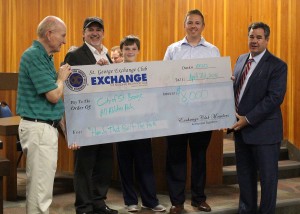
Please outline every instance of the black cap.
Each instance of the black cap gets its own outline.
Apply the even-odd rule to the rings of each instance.
[[[97,17],[89,17],[87,18],[86,18],[83,25],[83,29],[87,28],[90,24],[95,23],[101,24],[100,25],[103,29],[104,31],[104,27],[103,20]]]

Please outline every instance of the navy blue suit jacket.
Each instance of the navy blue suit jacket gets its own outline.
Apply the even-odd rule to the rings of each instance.
[[[247,118],[250,124],[239,131],[235,135],[236,138],[242,137],[244,142],[247,144],[269,144],[280,143],[283,138],[283,124],[280,106],[284,99],[286,90],[287,76],[287,66],[285,62],[271,54],[267,49],[265,53],[262,57],[249,79],[238,107],[238,114]],[[249,57],[249,53],[240,56],[237,60],[234,70],[235,81],[234,82],[234,90],[236,94],[237,87],[240,81],[241,73],[245,64]]]

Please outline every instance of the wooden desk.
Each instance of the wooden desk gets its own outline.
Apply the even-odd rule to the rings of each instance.
[[[18,133],[18,128],[20,120],[20,117],[18,116],[11,116],[13,117],[0,118],[0,135],[2,136],[6,136],[17,135]]]
[[[13,201],[17,200],[17,159],[16,144],[16,140],[17,140],[15,136],[18,134],[18,126],[20,121],[20,117],[18,116],[12,116],[14,117],[0,118],[0,136],[4,136],[3,143],[3,147],[4,157],[8,159],[10,162],[9,172],[7,177],[4,180],[4,197],[6,200]]]
[[[3,214],[3,176],[7,176],[9,173],[10,165],[10,161],[4,158],[0,157],[0,214]]]

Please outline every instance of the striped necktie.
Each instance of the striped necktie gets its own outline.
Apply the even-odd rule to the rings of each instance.
[[[236,111],[238,110],[239,98],[241,90],[245,81],[247,75],[250,69],[251,65],[251,63],[255,60],[251,58],[249,58],[244,68],[244,70],[240,79],[238,87],[235,94],[235,103]]]

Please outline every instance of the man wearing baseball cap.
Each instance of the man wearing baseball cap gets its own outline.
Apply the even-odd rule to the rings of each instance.
[[[117,210],[110,209],[105,202],[106,197],[110,183],[113,165],[113,144],[103,144],[79,147],[75,143],[69,148],[75,150],[74,177],[75,203],[76,213],[79,214],[87,213],[92,214],[118,214]],[[83,24],[83,38],[84,44],[76,50],[67,53],[65,57],[64,63],[68,63],[72,66],[77,65],[90,65],[94,64],[105,65],[112,62],[107,53],[107,48],[102,43],[104,36],[104,25],[103,20],[98,17],[87,17]]]

